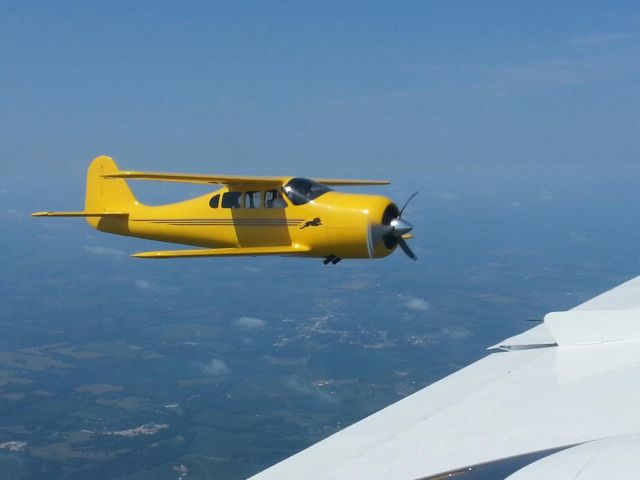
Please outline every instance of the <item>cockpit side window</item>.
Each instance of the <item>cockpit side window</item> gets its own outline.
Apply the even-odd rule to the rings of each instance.
[[[301,178],[294,178],[287,183],[283,188],[284,192],[294,205],[302,205],[307,203],[332,190],[325,185],[321,184],[309,179]]]
[[[220,196],[218,193],[211,198],[209,202],[209,206],[212,208],[219,208]]]
[[[281,191],[275,189],[265,191],[264,202],[265,208],[286,208],[287,206],[286,202],[282,197]]]
[[[261,191],[249,191],[244,193],[244,208],[260,208],[261,206],[260,202],[261,198]]]
[[[241,192],[227,192],[223,194],[222,201],[222,208],[240,208]]]

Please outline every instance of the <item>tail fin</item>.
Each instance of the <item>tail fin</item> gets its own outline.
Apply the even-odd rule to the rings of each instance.
[[[87,174],[86,196],[85,201],[85,211],[94,212],[125,212],[130,211],[132,206],[138,202],[125,180],[116,178],[104,179],[104,175],[115,173],[119,171],[117,166],[113,159],[107,156],[99,156],[93,160],[89,167]]]
[[[109,213],[116,212],[120,213],[124,212],[126,213],[130,212],[133,206],[138,203],[137,200],[129,187],[126,180],[117,178],[104,178],[104,175],[110,174],[118,172],[118,167],[112,158],[105,156],[99,156],[93,160],[88,169],[87,176],[85,207],[85,212],[100,212]],[[87,218],[87,221],[95,227],[100,218]]]

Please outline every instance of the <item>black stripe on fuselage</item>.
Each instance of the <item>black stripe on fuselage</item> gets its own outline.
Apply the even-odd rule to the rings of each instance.
[[[165,224],[177,226],[188,226],[192,225],[197,226],[295,226],[305,221],[301,219],[282,220],[278,219],[239,219],[235,220],[231,219],[149,219],[147,220],[133,220],[133,221],[158,224]]]
[[[144,222],[212,222],[278,222],[295,223],[299,223],[304,221],[304,219],[221,219],[199,218],[192,219],[132,219],[133,221]]]

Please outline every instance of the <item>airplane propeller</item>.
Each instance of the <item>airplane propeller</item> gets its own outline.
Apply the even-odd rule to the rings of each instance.
[[[413,228],[412,224],[401,218],[406,208],[411,201],[419,192],[416,191],[409,197],[401,209],[397,217],[390,221],[390,225],[393,229],[386,234],[391,244],[396,243],[403,251],[407,256],[413,260],[417,260],[417,257],[410,248],[406,242],[404,236],[408,234]]]
[[[406,255],[413,260],[417,260],[417,257],[407,244],[406,238],[410,238],[409,233],[414,228],[411,224],[402,218],[403,213],[410,202],[419,192],[414,192],[408,199],[399,211],[394,206],[393,211],[388,217],[385,212],[385,218],[383,218],[382,225],[378,225],[373,231],[373,237],[374,241],[378,240],[382,240],[388,248],[399,246]],[[394,212],[398,212],[397,217],[389,218]]]
[[[398,219],[400,219],[401,218],[403,213],[407,206],[411,201],[418,193],[418,191],[416,191],[409,197],[401,209],[399,213]]]

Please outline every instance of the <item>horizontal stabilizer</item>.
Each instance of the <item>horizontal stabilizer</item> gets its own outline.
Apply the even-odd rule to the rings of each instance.
[[[76,211],[58,212],[45,211],[41,212],[38,212],[30,214],[35,217],[93,217],[116,216],[126,216],[130,214],[126,212],[94,212]]]
[[[179,250],[157,251],[143,252],[132,255],[133,257],[142,258],[153,258],[157,259],[172,258],[204,257],[245,256],[280,255],[291,255],[300,254],[309,251],[308,247],[300,245],[290,245],[288,246],[252,247],[205,249],[191,250]]]
[[[290,177],[250,176],[220,175],[188,174],[178,173],[141,172],[135,171],[119,171],[114,173],[103,175],[104,178],[116,178],[140,180],[149,180],[173,182],[198,183],[210,184],[241,185],[280,185],[288,180]],[[318,178],[313,180],[326,185],[341,186],[374,185],[385,185],[391,182],[384,180],[370,180]]]

